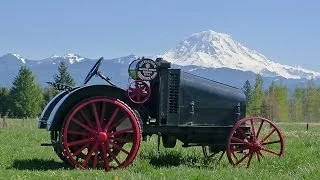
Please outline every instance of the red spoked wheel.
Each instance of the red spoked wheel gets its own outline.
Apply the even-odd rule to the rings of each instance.
[[[67,160],[75,167],[83,169],[86,168],[112,170],[112,169],[123,168],[131,164],[134,160],[139,150],[141,141],[141,131],[139,121],[133,110],[120,100],[104,97],[94,97],[85,100],[76,105],[65,119],[62,129],[62,147]]]
[[[234,165],[238,165],[243,164],[248,168],[252,163],[259,162],[265,158],[271,156],[280,157],[284,152],[284,142],[283,137],[278,127],[271,121],[267,119],[259,117],[250,117],[241,120],[236,123],[231,132],[228,138],[227,147],[227,155],[230,163]]]
[[[151,94],[151,90],[148,84],[145,82],[141,80],[135,80],[134,82],[130,83],[129,87],[127,91],[129,99],[133,102],[137,104],[141,104],[147,101],[149,98]]]

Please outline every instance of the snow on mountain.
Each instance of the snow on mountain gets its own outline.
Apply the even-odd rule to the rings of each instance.
[[[70,63],[70,64],[74,64],[73,63],[82,61],[84,58],[76,54],[70,53],[66,54],[62,57],[65,59],[68,59]]]
[[[237,70],[246,71],[262,74],[264,76],[272,77],[281,76],[288,79],[298,79],[305,78],[307,79],[320,77],[320,73],[302,68],[285,65],[280,64],[272,61],[265,56],[254,50],[248,48],[236,41],[229,35],[210,30],[192,34],[182,41],[174,48],[163,54],[161,57],[175,64],[183,66],[193,65],[208,68],[228,68]]]
[[[62,56],[57,55],[53,55],[48,58],[45,59],[37,62],[38,64],[45,63],[43,62],[48,63],[48,62],[51,63],[56,64],[58,62],[62,61],[66,61],[70,63],[71,64],[72,64],[83,61],[85,58],[73,53],[68,53]]]
[[[24,64],[26,63],[26,59],[21,56],[21,55],[13,53],[9,53],[5,55],[1,57],[0,56],[0,60],[2,60],[2,62],[5,61],[8,63],[17,63],[22,64],[20,63]]]
[[[13,53],[12,55],[18,59],[22,61],[21,62],[25,64],[26,62],[24,58],[18,54]]]

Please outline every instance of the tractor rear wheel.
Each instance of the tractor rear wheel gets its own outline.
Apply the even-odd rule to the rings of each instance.
[[[141,141],[141,130],[138,118],[132,109],[120,100],[101,96],[90,98],[77,104],[70,112],[63,123],[61,141],[62,143],[63,153],[67,159],[74,167],[82,169],[86,168],[99,169],[104,169],[107,171],[114,169],[127,167],[129,165],[133,162],[139,150]]]
[[[234,126],[228,138],[227,147],[227,155],[230,163],[234,165],[238,165],[243,164],[248,168],[253,163],[261,161],[269,156],[279,157],[283,155],[284,151],[284,140],[282,135],[279,129],[274,122],[264,118],[260,117],[248,117],[237,122]]]

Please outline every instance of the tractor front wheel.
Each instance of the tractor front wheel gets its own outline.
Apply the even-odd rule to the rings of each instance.
[[[255,162],[259,162],[266,158],[270,156],[279,157],[283,155],[284,151],[284,140],[282,135],[279,129],[275,124],[275,123],[267,119],[260,117],[248,117],[237,122],[230,133],[227,144],[227,155],[230,163],[234,165],[238,165],[242,164],[248,167]]]

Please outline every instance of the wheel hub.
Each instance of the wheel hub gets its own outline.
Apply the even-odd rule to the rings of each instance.
[[[252,150],[254,152],[260,151],[262,148],[263,147],[260,142],[257,141],[253,143]]]
[[[108,138],[107,133],[105,132],[100,132],[97,134],[97,138],[98,142],[103,143],[101,142],[105,142]]]

